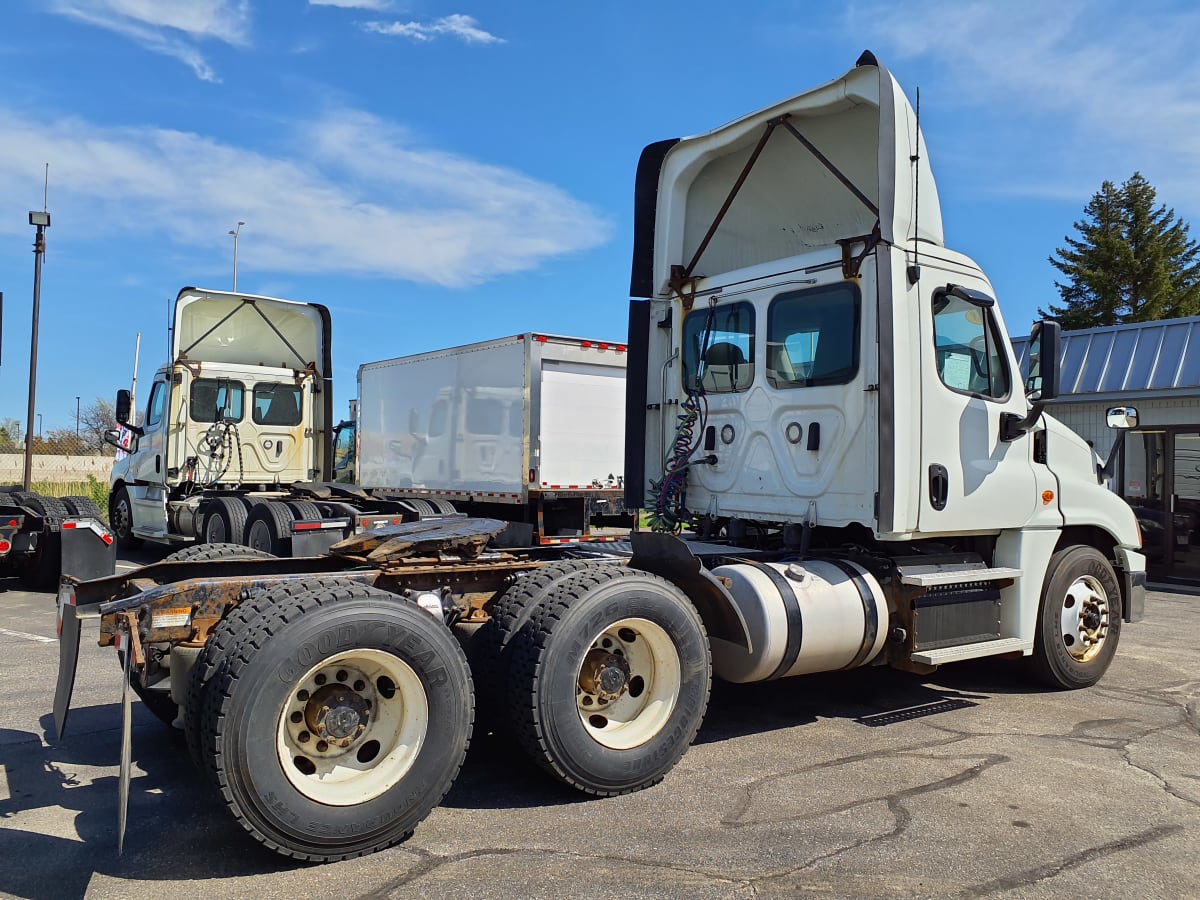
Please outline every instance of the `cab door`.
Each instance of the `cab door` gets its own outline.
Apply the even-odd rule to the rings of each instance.
[[[923,297],[921,313],[921,476],[923,480],[918,530],[924,534],[994,531],[1024,526],[1036,511],[1037,487],[1032,460],[1032,438],[1028,434],[1009,442],[1001,441],[1001,416],[1008,412],[1022,417],[1028,412],[1018,369],[989,286],[980,279],[930,268],[927,273],[944,280]]]
[[[143,433],[140,437],[129,470],[135,483],[159,485],[164,484],[166,467],[167,401],[169,393],[169,385],[165,376],[159,375],[151,387],[146,414],[142,425]]]

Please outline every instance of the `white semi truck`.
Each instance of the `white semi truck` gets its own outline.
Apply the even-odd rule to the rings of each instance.
[[[335,456],[341,466],[355,460],[357,483],[371,495],[444,504],[473,516],[489,516],[511,522],[503,543],[524,546],[611,539],[633,524],[624,511],[625,344],[617,342],[529,333],[367,364],[359,367],[355,427],[341,426],[335,438]]]
[[[417,504],[372,496],[351,485],[332,482],[332,389],[329,312],[319,304],[187,287],[177,295],[169,338],[169,362],[156,370],[140,425],[134,425],[129,392],[118,391],[115,414],[123,430],[110,432],[109,441],[124,452],[111,469],[109,519],[120,546],[131,549],[144,541],[173,545],[235,543],[280,556],[314,555],[356,531],[453,511],[448,505]]]
[[[1057,688],[1083,688],[1103,677],[1124,625],[1142,616],[1145,575],[1134,514],[1100,483],[1099,462],[1084,442],[1041,410],[1057,389],[1056,326],[1036,327],[1031,376],[1022,379],[991,287],[977,263],[945,246],[935,183],[912,108],[889,72],[866,53],[852,70],[833,81],[701,136],[649,145],[638,166],[628,354],[626,500],[651,511],[656,530],[634,533],[629,557],[583,558],[556,548],[510,552],[487,545],[503,523],[479,518],[410,523],[353,538],[310,560],[243,559],[243,546],[214,562],[171,560],[108,579],[65,584],[60,591],[63,642],[55,714],[60,734],[68,707],[82,620],[99,619],[100,643],[123,651],[127,674],[184,728],[191,750],[239,824],[264,845],[295,858],[333,861],[400,842],[444,796],[462,764],[477,713],[498,720],[551,776],[591,796],[616,795],[657,783],[683,755],[704,719],[712,676],[747,683],[868,665],[924,672],[951,661],[992,656],[1025,661],[1039,679]],[[1136,414],[1114,409],[1110,423],[1127,428]]]

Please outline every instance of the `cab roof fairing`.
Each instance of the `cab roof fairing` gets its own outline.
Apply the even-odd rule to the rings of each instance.
[[[648,145],[639,163],[635,193],[635,230],[631,297],[667,296],[673,268],[690,264],[768,127],[782,119],[802,135],[877,208],[882,242],[913,245],[914,239],[941,247],[944,242],[940,204],[923,136],[917,133],[916,114],[894,77],[866,53],[858,65],[840,78],[738,119],[704,135]],[[871,234],[878,216],[785,128],[776,127],[767,140],[691,274],[709,278],[769,261],[788,259],[820,247],[836,247],[838,240]]]

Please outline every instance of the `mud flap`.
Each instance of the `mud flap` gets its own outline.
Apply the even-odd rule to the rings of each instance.
[[[77,669],[81,629],[77,607],[69,604],[60,604],[59,667],[53,709],[57,740],[61,741],[64,733]]]
[[[68,581],[61,585],[58,602],[59,665],[53,709],[57,741],[62,739],[69,713],[77,669],[83,619],[99,619],[99,604],[75,605],[72,583]]]
[[[58,535],[61,548],[60,572],[83,581],[114,575],[117,549],[112,533],[100,523],[92,519],[68,520],[64,521]]]
[[[131,669],[134,653],[126,652],[124,657],[122,693],[121,704],[122,708],[121,747],[119,782],[118,828],[118,855],[122,854],[126,829],[131,771],[131,696],[132,692],[130,682]]]

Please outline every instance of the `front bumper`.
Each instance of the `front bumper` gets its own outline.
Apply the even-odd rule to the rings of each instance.
[[[1146,586],[1145,556],[1138,552],[1118,547],[1116,553],[1122,577],[1122,617],[1125,622],[1132,623],[1140,621],[1144,618]]]

